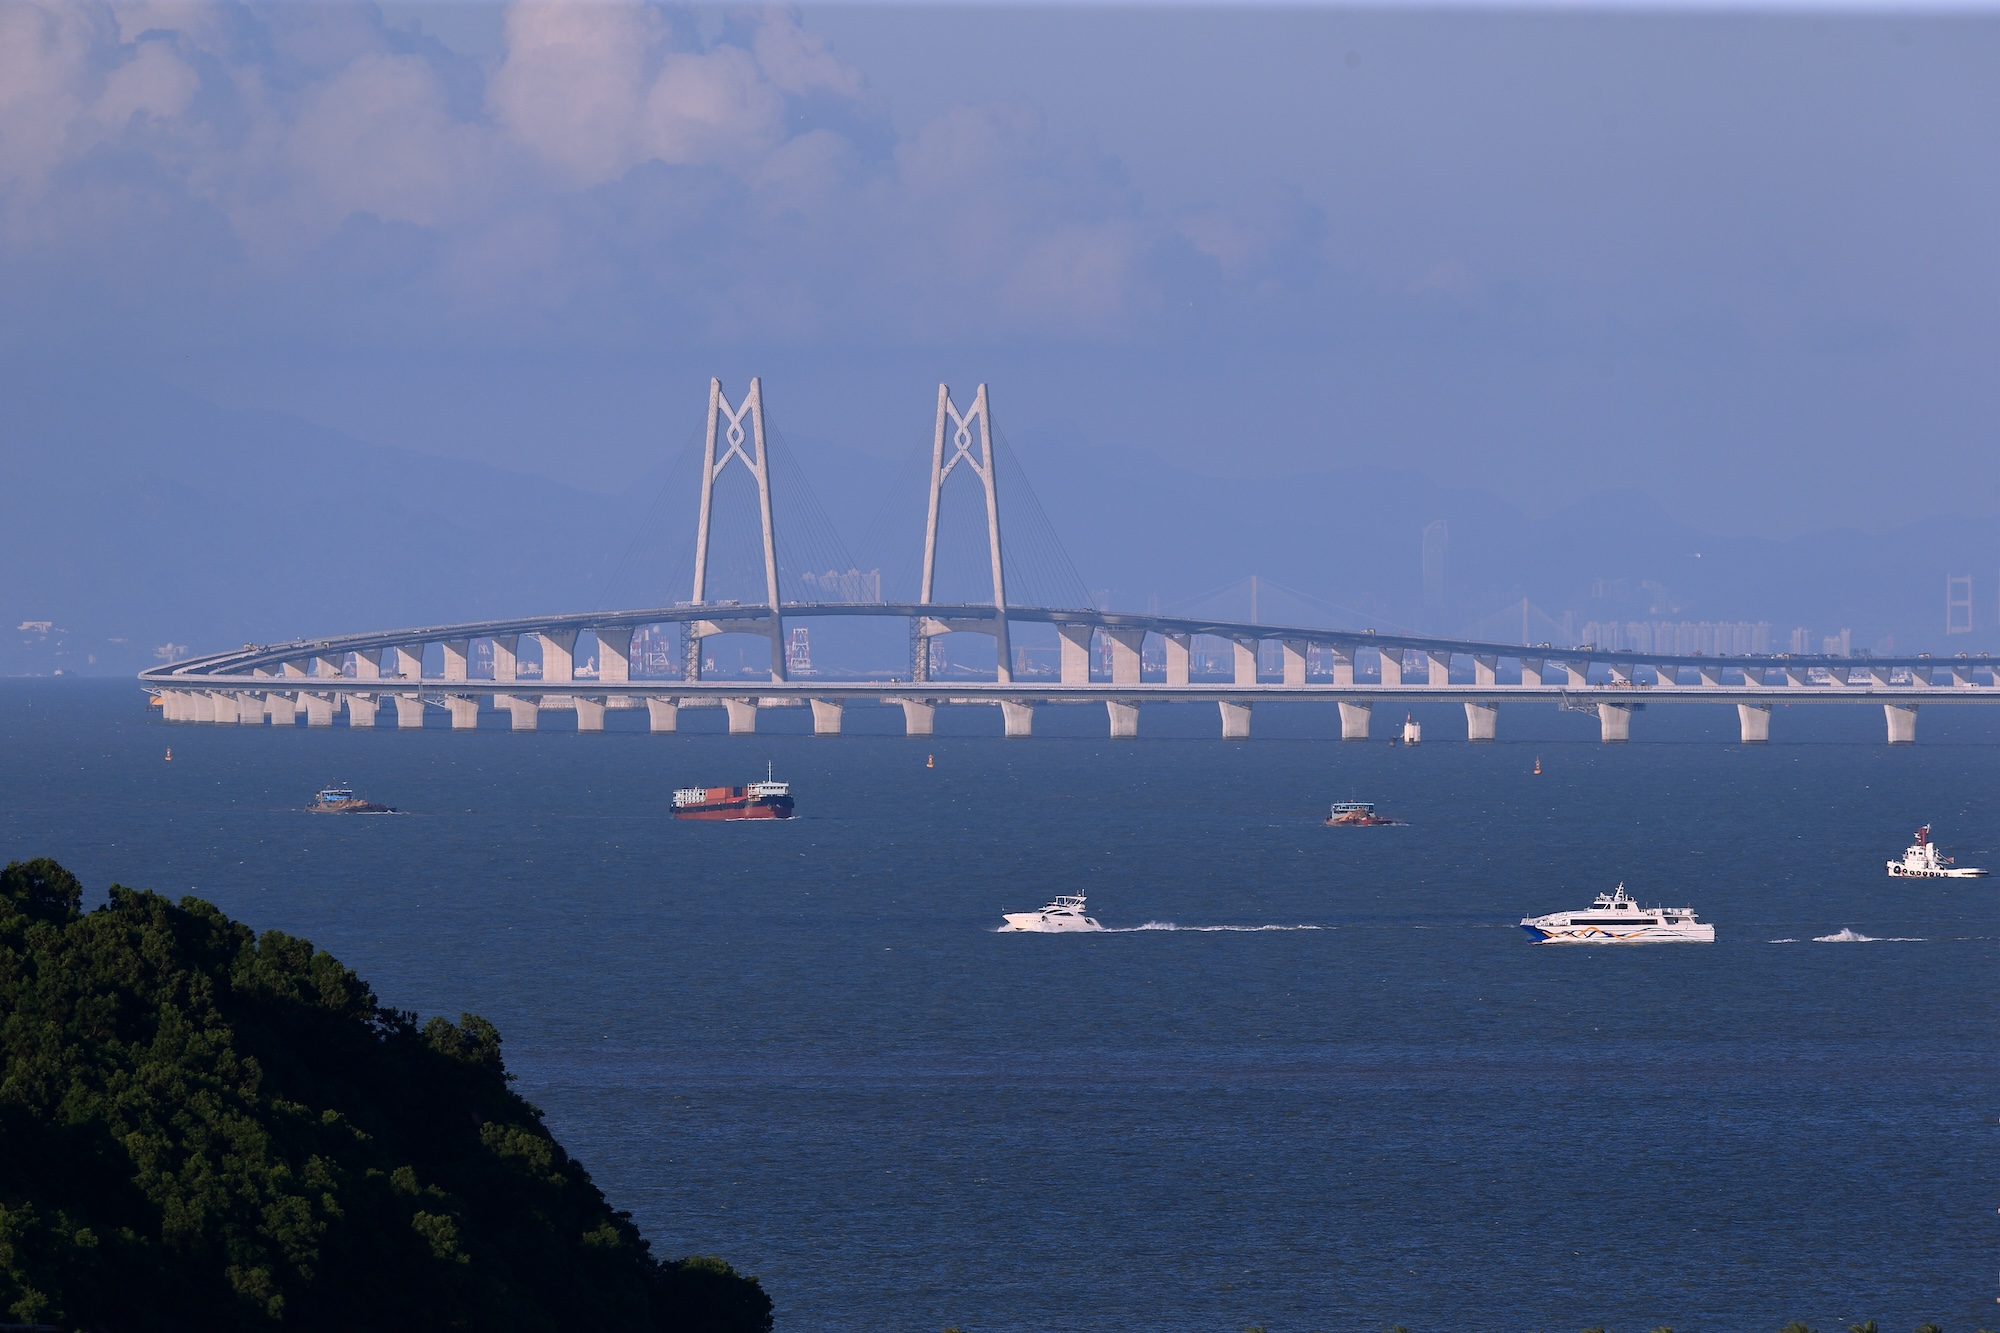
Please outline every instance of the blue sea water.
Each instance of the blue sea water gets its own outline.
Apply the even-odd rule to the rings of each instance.
[[[1220,743],[1212,709],[1148,709],[1139,741],[1104,740],[1101,711],[1043,709],[1035,740],[1005,741],[985,711],[941,712],[937,738],[902,738],[899,713],[850,708],[848,736],[814,740],[796,711],[766,715],[767,735],[731,739],[698,713],[679,736],[610,732],[259,730],[161,723],[126,682],[3,682],[0,701],[0,857],[57,856],[98,892],[111,881],[206,897],[248,923],[306,936],[364,974],[387,1004],[495,1020],[522,1091],[662,1253],[717,1252],[766,1281],[783,1330],[1381,1330],[1772,1330],[1783,1323],[1996,1326],[1996,945],[2000,882],[1891,882],[1881,867],[1925,820],[1962,861],[2000,866],[2000,715],[1927,707],[1916,748],[1884,747],[1879,708],[1780,710],[1768,748],[1735,745],[1733,708],[1654,708],[1635,717],[1634,745],[1602,748],[1591,720],[1526,706],[1501,711],[1501,744],[1468,747],[1454,709],[1424,710],[1426,745],[1339,745],[1330,708],[1259,708],[1252,741]],[[1587,901],[1621,878],[1642,899],[1693,903],[1719,930],[1713,947],[1535,949],[1513,922]],[[767,760],[796,786],[800,817],[788,824],[688,824],[662,815],[671,786],[761,777]],[[1079,891],[1108,927],[1161,927],[1073,937],[997,935],[999,916]],[[329,780],[412,812],[405,818],[317,817],[299,808]],[[1318,821],[1338,798],[1374,799],[1407,828],[1333,831]]]

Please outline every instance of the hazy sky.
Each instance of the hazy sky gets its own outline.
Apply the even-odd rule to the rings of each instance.
[[[1021,440],[1054,428],[1231,476],[1392,462],[1544,512],[1608,487],[1649,490],[1681,518],[1718,532],[1782,535],[1848,524],[1881,531],[1937,511],[2000,513],[1999,290],[2000,21],[1981,13],[1196,8],[820,6],[733,10],[627,6],[31,4],[0,0],[0,335],[7,351],[100,366],[107,394],[127,375],[156,374],[230,404],[278,408],[379,441],[615,489],[671,453],[699,422],[707,376],[763,374],[772,413],[791,437],[899,453],[927,434],[935,382],[991,380],[1002,425]]]

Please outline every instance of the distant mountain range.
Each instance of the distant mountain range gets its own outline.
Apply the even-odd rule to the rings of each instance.
[[[151,381],[108,390],[83,374],[14,365],[0,368],[0,482],[11,502],[0,532],[0,674],[131,673],[165,654],[324,633],[683,599],[694,512],[693,468],[665,466],[608,496],[537,477],[370,444],[280,413],[231,411]],[[1016,601],[1088,599],[1115,608],[1306,624],[1419,629],[1519,640],[1525,607],[1531,638],[1554,642],[1594,621],[1769,621],[1778,652],[1795,626],[1818,638],[1849,629],[1856,649],[2000,651],[2000,535],[1988,521],[1953,517],[1885,536],[1833,531],[1787,541],[1715,537],[1672,518],[1644,494],[1604,494],[1545,518],[1532,518],[1487,493],[1441,486],[1414,472],[1373,464],[1276,479],[1207,475],[1051,428],[1013,440],[1021,468],[1003,470],[1003,518]],[[779,481],[807,476],[824,517],[781,495],[791,577],[842,561],[881,572],[889,596],[914,592],[928,458],[887,461],[811,440],[791,441],[796,466]],[[979,596],[984,548],[969,490],[949,508],[940,596]],[[1973,633],[1944,635],[1946,574],[1972,575]],[[721,541],[740,580],[755,548],[744,510]],[[1423,529],[1445,522],[1441,580],[1424,581]],[[1037,524],[1023,476],[1048,521]]]

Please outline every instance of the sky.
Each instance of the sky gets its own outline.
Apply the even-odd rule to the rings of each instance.
[[[1238,481],[1363,465],[1397,467],[1546,516],[1606,491],[1643,491],[1678,521],[1723,537],[1784,538],[1846,527],[1880,535],[1936,516],[2000,514],[1996,353],[2000,19],[1981,10],[1223,6],[838,5],[728,9],[627,4],[0,3],[0,358],[91,369],[105,394],[148,376],[230,408],[281,412],[374,443],[522,471],[612,495],[663,464],[699,424],[710,374],[737,386],[756,373],[788,438],[890,457],[924,441],[937,382],[992,383],[996,417],[1014,440],[1057,437]]]

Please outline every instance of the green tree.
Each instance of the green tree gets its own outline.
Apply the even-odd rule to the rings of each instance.
[[[1804,1321],[1793,1321],[1781,1328],[1780,1333],[1816,1333]]]
[[[1862,1323],[1850,1325],[1847,1333],[1879,1333],[1876,1320],[1871,1319]]]
[[[84,914],[76,879],[46,859],[0,870],[0,1312],[23,1323],[162,1330],[514,1329],[529,1333],[575,1328],[766,1333],[772,1306],[759,1285],[713,1257],[661,1262],[508,1084],[498,1031],[476,1015],[428,1021],[384,1007],[355,973],[305,941],[270,931],[259,937],[206,902],[112,887],[106,905]]]

